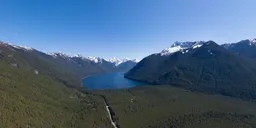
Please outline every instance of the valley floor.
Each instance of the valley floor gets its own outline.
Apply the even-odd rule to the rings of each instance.
[[[228,97],[219,95],[210,95],[196,92],[192,92],[185,90],[168,86],[150,86],[146,87],[138,87],[130,89],[119,90],[115,90],[95,91],[93,92],[101,95],[105,95],[107,99],[109,104],[114,112],[114,117],[117,122],[121,128],[149,128],[147,127],[156,128],[170,127],[181,128],[206,128],[204,127],[211,128],[242,128],[249,128],[256,127],[256,103]]]

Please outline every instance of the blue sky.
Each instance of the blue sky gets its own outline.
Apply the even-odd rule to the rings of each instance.
[[[175,41],[184,41],[213,40],[220,44],[223,43],[236,42],[243,39],[250,38],[256,38],[256,0],[1,0],[0,17],[0,40],[14,44],[32,47],[47,52],[52,52],[61,51],[70,54],[81,54],[85,56],[96,56],[108,58],[113,56],[121,58],[127,57],[130,58],[142,58],[150,54],[158,52],[169,46]]]

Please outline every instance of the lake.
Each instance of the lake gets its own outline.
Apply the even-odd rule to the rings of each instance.
[[[89,88],[90,90],[101,89],[99,90],[106,89],[116,89],[129,88],[137,86],[141,86],[146,85],[148,84],[136,81],[131,80],[124,78],[124,73],[122,72],[118,72],[114,73],[111,73],[99,75],[87,77],[82,80],[82,83],[83,87]]]

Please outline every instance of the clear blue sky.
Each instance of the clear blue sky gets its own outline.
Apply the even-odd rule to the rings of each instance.
[[[108,58],[114,56],[122,58],[124,57],[133,58],[142,58],[150,54],[158,52],[164,48],[169,46],[175,41],[215,40],[218,43],[235,42],[243,39],[256,37],[256,0],[80,0],[1,0],[0,14],[1,18],[0,23],[0,40],[12,43],[16,45],[22,45],[32,47],[43,51],[50,52],[61,51],[70,54],[74,54],[79,53],[85,56],[98,56]]]

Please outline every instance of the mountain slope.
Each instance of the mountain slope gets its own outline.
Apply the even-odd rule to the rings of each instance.
[[[93,95],[91,93],[80,87],[81,79],[86,76],[118,71],[124,71],[129,69],[119,69],[115,64],[104,59],[98,59],[98,62],[89,58],[80,56],[69,56],[61,53],[47,54],[31,48],[23,47],[0,42],[0,109],[1,114],[0,121],[0,127],[6,128],[11,127],[11,128],[30,127],[58,127],[62,128],[101,127],[112,127],[107,116],[103,101],[101,97]]]
[[[213,93],[220,93],[225,95],[239,97],[256,99],[256,69],[255,62],[251,60],[227,50],[213,42],[209,41],[204,43],[198,47],[191,47],[165,55],[161,53],[151,55],[145,58],[135,66],[135,67],[125,74],[125,77],[132,79],[143,81],[155,84],[167,84],[171,85],[180,86],[193,90],[208,92]]]
[[[0,120],[0,128],[19,128],[23,127],[30,128],[48,127],[69,128],[96,127],[111,127],[107,116],[105,112],[104,104],[101,98],[90,94],[86,94],[74,89],[80,84],[76,77],[78,75],[69,74],[70,70],[61,70],[65,67],[59,67],[53,62],[36,54],[44,54],[37,51],[14,47],[6,44],[0,43],[0,101],[1,99],[0,108],[1,115]],[[50,57],[49,55],[44,57]]]
[[[239,55],[240,55],[254,59],[256,59],[256,39],[250,39],[252,40],[246,39],[248,40],[243,40],[239,42],[235,43],[226,44],[220,45],[222,46],[229,50],[238,54]]]
[[[102,58],[98,58],[84,57],[79,55],[75,56],[70,56],[62,53],[58,53],[48,54],[42,52],[35,49],[25,47],[17,46],[1,42],[1,46],[0,53],[3,51],[7,51],[10,53],[5,55],[8,59],[9,63],[14,63],[20,66],[25,67],[30,66],[37,70],[41,70],[38,72],[50,75],[60,81],[66,85],[71,87],[79,87],[80,85],[81,79],[87,76],[100,74],[104,73],[115,72],[122,72],[130,70],[137,62],[130,60],[122,60],[118,59],[112,60],[107,60]],[[15,60],[13,60],[13,56],[15,56]]]
[[[117,67],[119,70],[127,72],[128,71],[134,67],[137,63],[131,60],[129,60],[127,61],[122,63],[117,66]]]

